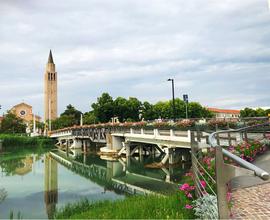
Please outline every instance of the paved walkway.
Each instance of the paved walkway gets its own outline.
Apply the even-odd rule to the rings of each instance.
[[[269,182],[267,183],[258,185],[250,187],[239,189],[233,192],[233,197],[232,195],[233,203],[232,214],[233,214],[232,218],[235,219],[270,219],[270,184]]]
[[[234,205],[232,209],[233,219],[270,219],[270,180],[264,181],[257,177],[243,176],[235,179],[232,183],[233,190],[232,199]],[[268,172],[270,172],[270,150],[269,150],[255,161],[254,164]]]

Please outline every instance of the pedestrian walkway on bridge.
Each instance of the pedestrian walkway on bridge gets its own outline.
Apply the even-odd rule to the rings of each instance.
[[[250,176],[242,176],[235,179],[232,183],[233,190],[232,195],[233,206],[232,209],[232,219],[270,219],[270,180],[264,181],[258,178]],[[257,166],[261,168],[270,173],[270,149],[265,154],[259,157],[254,163]]]

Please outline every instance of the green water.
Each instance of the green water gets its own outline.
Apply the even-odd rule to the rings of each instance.
[[[170,167],[161,169],[145,169],[145,165],[161,158],[146,157],[142,159],[136,158],[116,160],[114,161],[102,158],[94,154],[83,154],[79,151],[74,151],[67,154],[58,151],[46,152],[38,151],[40,152],[21,150],[0,155],[0,219],[9,218],[12,211],[16,217],[18,213],[24,218],[52,218],[56,209],[61,207],[68,203],[76,202],[86,197],[89,201],[122,199],[129,194],[143,194],[151,192],[164,193],[174,192],[177,187],[176,183],[180,181],[181,177],[189,167],[189,165],[185,165],[175,168]]]

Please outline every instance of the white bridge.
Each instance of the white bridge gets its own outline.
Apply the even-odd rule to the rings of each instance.
[[[117,155],[119,156],[124,155],[127,157],[137,154],[140,156],[149,155],[166,154],[162,160],[162,164],[168,161],[172,164],[176,162],[174,158],[179,158],[183,160],[190,160],[189,155],[191,139],[191,134],[190,130],[184,131],[169,129],[156,129],[112,128],[94,128],[90,126],[81,126],[79,127],[75,127],[54,131],[49,136],[58,140],[57,146],[61,148],[72,149],[80,148],[85,151],[89,148],[91,143],[107,144],[105,145],[107,146],[100,149],[102,154]]]
[[[154,128],[154,129],[115,127],[105,127],[83,126],[77,126],[75,127],[67,128],[51,132],[50,137],[58,139],[57,147],[64,149],[82,149],[85,153],[92,143],[107,145],[104,147],[100,148],[101,154],[112,156],[119,156],[124,155],[128,157],[135,155],[141,156],[146,155],[158,155],[163,154],[162,164],[168,162],[171,164],[177,163],[179,160],[186,161],[190,160],[190,150],[192,141],[198,142],[200,146],[208,145],[208,137],[210,133],[198,131],[193,131],[187,130],[185,131],[173,129],[160,129]],[[237,140],[243,138],[236,134],[227,136],[221,135],[217,138],[220,144],[226,142],[230,144],[236,143]]]

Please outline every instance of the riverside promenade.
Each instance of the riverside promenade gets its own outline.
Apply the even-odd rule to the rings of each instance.
[[[258,178],[250,176],[243,176],[236,178],[232,185],[233,189],[232,194],[233,207],[232,208],[232,214],[231,219],[270,219],[270,180],[264,181]],[[259,157],[254,163],[257,166],[263,169],[268,172],[270,172],[270,149],[265,154]]]

